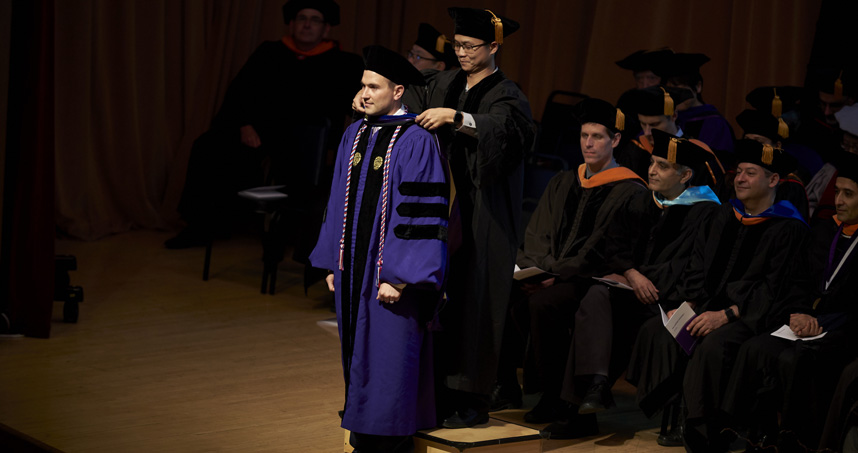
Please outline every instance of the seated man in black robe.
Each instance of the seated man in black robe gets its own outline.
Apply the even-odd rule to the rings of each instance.
[[[237,191],[269,183],[285,184],[290,202],[295,208],[306,213],[305,222],[297,224],[302,230],[293,235],[302,250],[296,250],[296,259],[304,261],[316,239],[332,171],[325,155],[319,155],[317,136],[325,132],[323,150],[335,149],[348,116],[350,100],[359,86],[363,65],[360,57],[340,50],[337,42],[326,39],[331,28],[339,23],[339,6],[332,0],[291,0],[283,6],[284,19],[290,31],[282,40],[263,42],[250,57],[227,89],[222,106],[212,122],[210,129],[196,140],[192,148],[185,185],[178,209],[187,226],[176,236],[164,242],[167,248],[177,249],[204,245],[230,221],[238,202]],[[269,176],[264,175],[267,161]]]
[[[796,438],[807,447],[815,448],[822,430],[822,426],[836,380],[844,366],[858,354],[858,284],[858,260],[854,260],[858,223],[858,155],[847,154],[838,162],[839,174],[836,184],[836,217],[815,225],[812,231],[812,243],[803,259],[809,266],[794,286],[774,328],[785,331],[787,338],[767,333],[751,339],[741,347],[723,405],[727,413],[739,418],[744,426],[755,425],[759,430],[754,439],[773,445],[781,434],[780,444],[784,447]]]
[[[652,133],[654,144],[648,184],[653,194],[642,201],[641,206],[635,206],[631,215],[621,217],[615,224],[627,231],[638,231],[628,238],[629,244],[622,244],[621,248],[609,254],[620,263],[617,267],[628,269],[614,279],[629,284],[633,289],[633,296],[629,297],[627,291],[613,290],[612,300],[619,311],[627,312],[636,308],[634,304],[659,304],[668,309],[678,306],[683,300],[677,292],[679,277],[690,262],[695,237],[710,224],[719,211],[719,201],[713,190],[707,162],[711,154],[693,141],[676,137],[656,129]],[[665,330],[660,317],[655,317],[643,325],[632,350],[626,380],[637,386],[637,400],[645,414],[651,418],[677,391],[667,394],[646,385],[655,381],[651,376],[661,371],[652,368],[652,356],[662,354],[675,354],[677,349],[668,343],[669,348],[659,349],[652,338]],[[682,439],[677,437],[676,420],[672,434],[662,433],[657,441],[661,446],[681,445]]]
[[[641,396],[641,403],[649,401],[644,408],[651,415],[677,393],[681,393],[687,407],[684,438],[690,451],[706,451],[710,438],[715,449],[720,448],[718,433],[723,422],[719,419],[721,398],[737,352],[743,342],[767,328],[769,310],[783,295],[786,283],[793,277],[796,260],[802,248],[807,228],[794,207],[786,201],[775,202],[776,189],[787,158],[782,151],[750,140],[742,140],[737,143],[738,172],[735,181],[737,197],[721,208],[708,227],[702,227],[696,238],[690,261],[677,280],[674,304],[687,300],[699,315],[686,327],[697,340],[697,346],[689,358],[666,329],[655,329],[650,339],[638,351],[650,351],[649,356],[635,359],[647,362],[650,371],[637,372],[637,386],[648,393]],[[670,316],[676,304],[663,307]]]
[[[682,392],[686,408],[686,417],[684,437],[686,448],[694,452],[726,449],[725,440],[719,435],[724,423],[720,408],[727,382],[740,346],[750,338],[767,330],[772,324],[772,315],[788,290],[788,283],[794,279],[807,234],[807,226],[794,206],[787,201],[775,201],[778,182],[789,170],[792,160],[782,150],[743,138],[736,146],[737,175],[734,182],[737,197],[714,220],[708,235],[699,235],[689,266],[680,278],[679,296],[692,305],[697,315],[686,328],[697,340],[696,348],[689,357],[682,382]],[[669,359],[658,355],[654,360]]]
[[[522,268],[536,267],[556,276],[530,285],[522,285],[519,301],[513,294],[513,304],[524,304],[529,315],[529,330],[543,394],[537,406],[525,415],[525,420],[532,423],[547,423],[568,418],[571,413],[577,414],[582,409],[560,400],[568,354],[574,354],[579,402],[589,395],[598,401],[586,418],[588,432],[596,431],[594,411],[611,405],[608,377],[611,348],[610,334],[605,335],[599,326],[610,328],[611,320],[607,287],[592,278],[619,271],[610,269],[606,249],[619,238],[608,234],[609,228],[617,215],[647,193],[642,180],[629,169],[617,165],[613,157],[613,148],[619,144],[624,115],[607,101],[590,98],[575,106],[581,127],[580,140],[584,162],[576,171],[564,171],[552,179],[539,202],[525,232],[524,242],[518,251],[517,265]],[[571,346],[570,329],[585,330],[580,341]],[[519,326],[526,324],[518,319]]]

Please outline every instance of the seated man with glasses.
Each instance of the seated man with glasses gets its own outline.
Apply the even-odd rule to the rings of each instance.
[[[403,96],[402,101],[412,113],[420,113],[414,108],[426,105],[428,93],[427,87],[440,72],[450,69],[459,68],[458,60],[453,50],[450,40],[431,25],[427,23],[420,23],[417,39],[407,54],[408,61],[424,75],[427,85],[410,87]],[[359,94],[355,99],[355,106],[360,102]]]
[[[447,418],[442,424],[448,428],[462,428],[488,422],[489,396],[495,382],[501,340],[511,288],[517,248],[522,237],[521,218],[524,155],[532,149],[535,133],[529,103],[522,91],[498,69],[495,58],[505,38],[520,27],[516,22],[483,9],[449,8],[448,12],[456,23],[453,45],[462,69],[438,74],[429,89],[428,107],[417,118],[418,124],[431,131],[437,131],[442,149],[450,164],[460,212],[461,245],[451,251],[447,306],[441,313],[442,331],[439,336],[439,364],[448,394],[441,399],[439,409]]]
[[[320,129],[329,121],[325,150],[336,147],[346,122],[353,92],[359,87],[363,66],[360,56],[339,50],[338,42],[327,39],[331,27],[339,24],[339,6],[332,0],[290,0],[283,7],[283,16],[289,31],[281,40],[263,42],[249,58],[228,87],[220,110],[212,121],[210,129],[198,138],[192,146],[185,185],[178,208],[179,214],[188,226],[177,235],[165,242],[167,248],[178,249],[205,245],[216,232],[215,226],[228,225],[238,206],[237,191],[266,183],[262,169],[264,161],[269,160],[274,177],[268,176],[268,182],[285,184],[289,197],[299,209],[319,212],[301,224],[301,231],[290,234],[297,243],[295,259],[305,261],[318,230],[332,168],[319,165],[312,155],[295,145],[295,138],[311,128]]]

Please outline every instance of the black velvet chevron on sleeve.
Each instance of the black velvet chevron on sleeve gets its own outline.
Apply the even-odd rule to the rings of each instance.
[[[396,210],[399,215],[403,217],[410,217],[414,218],[425,217],[436,217],[444,219],[448,219],[449,208],[447,204],[441,203],[401,203],[397,206]]]
[[[396,226],[394,229],[394,234],[399,238],[405,240],[436,239],[446,242],[447,240],[447,228],[439,225],[408,225],[402,224]]]
[[[450,190],[448,183],[426,182],[404,182],[399,185],[398,189],[401,195],[406,196],[431,197],[442,197],[449,198]]]

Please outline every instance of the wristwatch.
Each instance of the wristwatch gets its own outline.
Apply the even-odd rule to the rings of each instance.
[[[454,116],[454,121],[453,125],[455,129],[461,128],[463,123],[463,115],[462,111],[456,111],[456,112]]]
[[[728,321],[728,323],[731,323],[737,320],[738,320],[738,318],[732,307],[727,307],[724,311]]]

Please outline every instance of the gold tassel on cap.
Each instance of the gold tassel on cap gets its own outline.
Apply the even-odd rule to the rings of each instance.
[[[781,138],[785,139],[789,138],[789,128],[787,124],[785,122],[782,117],[778,117],[778,134]]]
[[[670,163],[675,164],[676,162],[677,146],[678,148],[679,141],[676,137],[671,137],[669,142],[667,155],[667,159]]]
[[[495,40],[499,45],[503,45],[503,27],[501,19],[496,16],[492,11],[486,9],[485,11],[489,12],[492,16],[491,23],[493,24],[495,33]]]
[[[766,165],[771,165],[773,161],[774,157],[774,150],[773,146],[768,144],[763,144],[763,151],[761,159],[762,163]]]
[[[782,116],[782,102],[780,98],[777,93],[776,88],[773,88],[774,92],[774,97],[772,101],[772,115],[777,118]]]
[[[616,112],[615,128],[620,131],[623,131],[625,126],[625,116],[623,112],[618,108],[617,107]]]
[[[834,85],[834,96],[839,98],[843,96],[842,69],[837,79],[835,80]]]
[[[449,42],[445,35],[442,34],[437,38],[435,47],[437,52],[442,53],[444,53],[444,48],[445,44]]]
[[[662,86],[661,89],[664,94],[664,106],[663,111],[665,116],[672,116],[674,113],[674,102],[672,98],[666,90]]]

